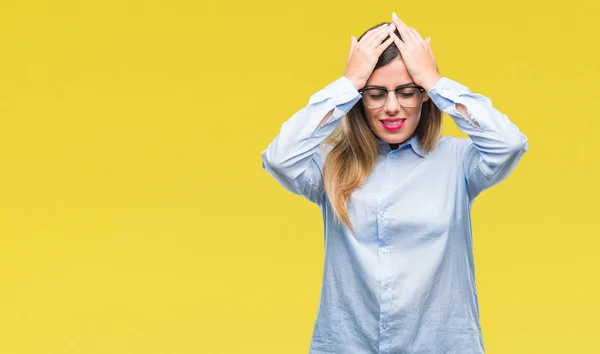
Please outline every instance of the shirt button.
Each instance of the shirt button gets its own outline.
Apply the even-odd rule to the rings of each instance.
[[[382,218],[384,215],[384,211],[380,211],[379,214]]]
[[[389,284],[385,284],[383,288],[384,290],[388,290],[389,288]]]
[[[388,325],[385,323],[383,323],[382,326],[383,329],[387,329]]]
[[[389,254],[389,249],[385,247],[383,248],[381,248],[381,253],[387,254],[388,252]]]

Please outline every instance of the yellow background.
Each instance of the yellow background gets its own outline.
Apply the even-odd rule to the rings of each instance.
[[[284,190],[261,168],[260,153],[278,133],[281,124],[308,102],[309,96],[342,75],[351,37],[379,22],[389,20],[392,10],[431,40],[441,73],[487,96],[528,136],[530,149],[510,179],[480,195],[473,208],[474,247],[484,340],[488,353],[599,353],[600,313],[598,183],[600,171],[597,155],[600,148],[598,103],[598,2],[578,0],[552,5],[544,1],[298,1],[107,1],[1,1],[0,10],[0,354],[187,353],[307,353],[317,308],[323,257],[322,223],[317,206]],[[443,133],[462,136],[447,116]]]

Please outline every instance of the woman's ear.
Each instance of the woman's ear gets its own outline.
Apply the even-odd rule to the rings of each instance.
[[[429,97],[427,91],[423,92],[423,100],[421,101],[425,102],[429,100]]]

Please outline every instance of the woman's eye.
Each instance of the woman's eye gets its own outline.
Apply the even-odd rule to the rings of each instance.
[[[408,98],[414,96],[417,92],[417,91],[411,88],[407,88],[409,89],[404,89],[397,91],[396,90],[397,95],[401,97]]]
[[[380,99],[385,97],[386,93],[379,91],[372,91],[368,93],[370,98],[375,99]]]

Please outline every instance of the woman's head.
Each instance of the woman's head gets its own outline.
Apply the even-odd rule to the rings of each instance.
[[[325,189],[335,212],[339,219],[352,229],[347,210],[347,206],[351,193],[365,182],[371,172],[380,151],[380,146],[387,144],[394,149],[399,145],[416,135],[423,151],[434,151],[440,138],[442,121],[442,113],[429,98],[425,90],[418,88],[404,65],[401,53],[393,42],[381,54],[376,65],[365,86],[361,91],[363,97],[348,113],[325,142],[333,146],[326,160],[323,173]],[[358,42],[370,30],[386,23],[382,23],[369,29],[359,37]],[[390,90],[385,95],[383,91],[373,91],[374,87]],[[386,125],[382,121],[387,119],[391,122]],[[396,29],[396,36],[402,38]],[[398,117],[402,120],[399,124]]]
[[[400,52],[395,44],[391,44],[383,52],[365,86],[361,91],[363,98],[348,114],[351,126],[362,126],[355,121],[360,120],[366,121],[372,133],[377,137],[394,148],[416,135],[425,151],[432,151],[437,144],[441,132],[442,114],[429,98],[425,90],[417,86],[405,66]],[[377,87],[389,90],[390,93],[372,88]],[[358,40],[371,29],[386,24],[382,23],[366,31]],[[395,34],[401,38],[397,28]],[[398,123],[398,119],[402,119],[401,124]],[[391,91],[398,88],[397,92]],[[384,124],[387,119],[388,123]]]

